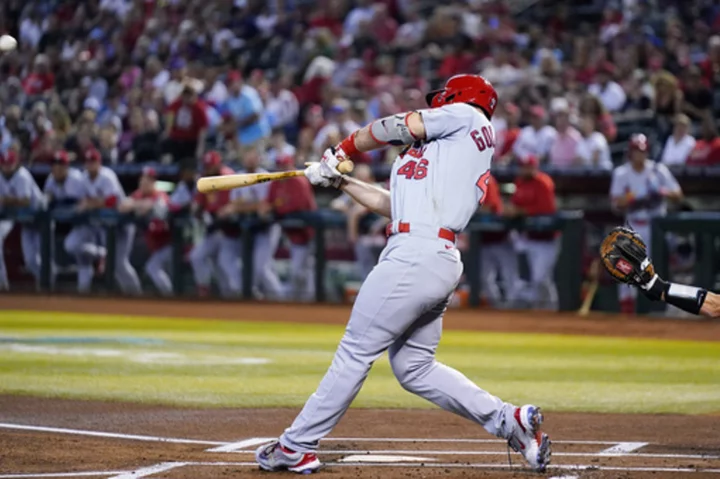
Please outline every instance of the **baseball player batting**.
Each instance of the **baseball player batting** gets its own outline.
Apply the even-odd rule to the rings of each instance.
[[[442,333],[442,319],[450,296],[459,282],[463,269],[456,243],[458,233],[465,228],[486,191],[494,148],[494,131],[490,121],[497,104],[497,94],[490,83],[479,75],[458,75],[449,79],[443,89],[426,95],[430,108],[382,118],[351,134],[336,147],[326,150],[321,161],[308,167],[305,174],[313,185],[337,187],[371,210],[392,220],[387,228],[388,244],[358,293],[348,325],[328,371],[293,423],[278,440],[258,448],[255,458],[262,469],[270,471],[287,470],[299,473],[314,472],[322,466],[316,454],[320,440],[331,432],[360,390],[374,362],[387,350],[393,372],[403,387],[446,410],[462,416],[484,427],[489,433],[507,440],[510,447],[522,454],[534,470],[543,471],[550,460],[551,440],[539,430],[543,417],[535,405],[514,406],[481,389],[458,371],[436,361],[435,352]],[[408,145],[393,164],[389,191],[340,174],[336,168],[341,160],[388,145]]]

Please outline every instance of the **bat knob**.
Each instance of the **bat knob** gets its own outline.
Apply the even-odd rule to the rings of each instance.
[[[354,169],[354,163],[350,160],[344,160],[339,163],[337,168],[339,172],[343,174],[347,174],[351,173]]]

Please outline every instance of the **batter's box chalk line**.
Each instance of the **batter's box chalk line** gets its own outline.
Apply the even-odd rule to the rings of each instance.
[[[349,466],[415,468],[421,467],[444,468],[505,469],[522,467],[504,462],[494,463],[442,463],[439,459],[424,456],[438,456],[453,455],[486,457],[506,454],[506,451],[494,451],[428,450],[418,449],[368,450],[322,449],[319,453],[343,455],[339,460],[327,462],[327,466],[340,467]],[[0,423],[0,429],[29,431],[135,441],[212,446],[206,452],[253,454],[253,447],[270,442],[276,438],[256,437],[230,442],[131,434],[9,423]],[[102,477],[108,479],[137,479],[184,467],[258,467],[254,461],[223,462],[219,461],[191,462],[187,460],[160,463],[131,470],[37,473],[16,473],[0,474],[0,479],[16,479],[82,477]],[[607,446],[598,452],[571,452],[557,451],[552,454],[557,457],[604,457],[665,458],[718,460],[720,455],[674,454],[658,454],[636,452],[649,444],[645,442],[617,441],[560,440],[552,442],[557,445]],[[548,467],[559,472],[592,470],[625,472],[720,473],[720,468],[648,466],[621,466],[586,464],[553,464]],[[329,437],[322,441],[329,444],[343,442],[360,443],[467,444],[504,444],[503,440],[491,439],[434,438],[375,438]],[[556,479],[569,479],[577,477],[572,475],[559,475]]]

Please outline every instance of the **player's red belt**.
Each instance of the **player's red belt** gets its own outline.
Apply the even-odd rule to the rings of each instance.
[[[393,224],[389,223],[386,227],[386,236],[389,237],[397,233],[410,233],[411,229],[410,223],[398,222],[397,225],[397,230],[395,233],[393,230]],[[456,234],[451,230],[444,228],[439,228],[437,236],[442,239],[453,242],[453,244],[456,240]]]

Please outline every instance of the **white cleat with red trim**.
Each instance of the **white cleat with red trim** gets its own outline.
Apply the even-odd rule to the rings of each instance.
[[[539,408],[533,405],[525,405],[514,410],[514,426],[511,437],[508,440],[508,444],[513,450],[522,454],[534,471],[541,472],[545,471],[546,467],[550,462],[551,450],[551,442],[547,434],[541,432],[540,427],[543,421],[543,417]]]
[[[256,450],[255,457],[261,469],[272,472],[281,471],[288,471],[303,474],[308,474],[316,472],[321,468],[322,464],[315,453],[305,453],[292,451],[282,446],[277,440],[273,442],[260,447]]]

